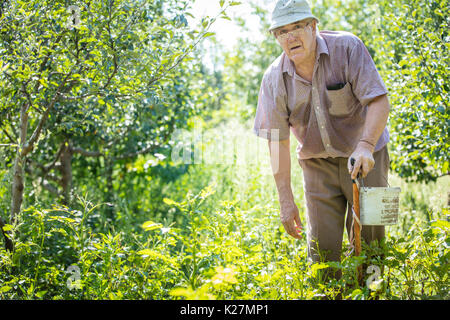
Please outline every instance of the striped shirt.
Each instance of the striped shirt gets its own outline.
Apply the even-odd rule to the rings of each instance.
[[[298,141],[297,152],[298,159],[337,157],[349,157],[354,150],[363,132],[368,105],[371,100],[388,92],[366,47],[360,39],[351,33],[339,31],[321,31],[317,36],[317,51],[312,82],[303,79],[296,73],[294,64],[284,52],[267,69],[262,79],[253,130],[256,135],[271,140],[287,140],[292,132]],[[386,126],[376,145],[374,152],[379,150],[389,142],[389,134]]]

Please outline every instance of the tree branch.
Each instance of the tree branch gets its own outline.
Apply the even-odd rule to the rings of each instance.
[[[83,149],[79,147],[71,147],[71,151],[75,153],[78,153],[85,156],[90,157],[99,157],[103,155],[103,153],[99,151],[90,151]]]
[[[49,172],[55,165],[58,160],[59,159],[65,145],[65,142],[63,142],[60,146],[59,150],[58,150],[56,155],[53,161],[47,165],[43,166],[43,168],[42,168],[45,174]]]
[[[156,148],[156,145],[152,145],[150,146],[149,146],[140,150],[122,155],[116,157],[117,160],[121,160],[134,157],[142,154],[146,154],[152,151]]]
[[[10,135],[5,128],[1,127],[3,128],[1,128],[2,130],[9,139],[11,143],[16,144],[17,144],[17,140],[16,142]]]
[[[43,113],[39,122],[31,137],[28,141],[24,146],[21,153],[22,156],[26,156],[33,148],[40,135],[42,129],[47,119],[50,112],[53,108],[55,104],[58,99],[61,89],[65,86],[65,84],[72,73],[72,69],[66,76],[56,91],[50,103],[44,113]]]
[[[61,184],[60,179],[56,178],[55,176],[51,175],[47,174],[49,175],[42,176],[40,185],[41,184],[43,188],[54,194],[58,196],[60,195],[60,193],[57,188],[48,182],[45,178],[47,176],[57,183],[60,184]],[[26,168],[25,166],[25,171],[32,176],[34,175],[33,171],[27,166]],[[35,163],[39,165],[42,167],[44,167],[41,165],[37,163]]]
[[[47,180],[43,179],[42,184],[43,188],[44,188],[51,193],[57,196],[60,196],[60,193],[57,188],[48,182]]]

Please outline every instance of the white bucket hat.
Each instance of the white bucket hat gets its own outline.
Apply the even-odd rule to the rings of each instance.
[[[306,0],[278,0],[272,12],[271,25],[268,31],[271,31],[282,26],[286,25],[309,18],[313,18],[319,21],[312,13],[308,3]]]

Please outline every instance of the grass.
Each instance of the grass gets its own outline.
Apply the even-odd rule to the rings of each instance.
[[[270,167],[267,142],[251,134],[251,124],[243,125],[235,120],[202,126],[204,158],[202,163],[193,164],[175,179],[153,178],[150,183],[135,183],[133,194],[120,196],[116,221],[112,228],[103,228],[102,205],[94,203],[89,197],[79,196],[78,202],[69,208],[47,204],[36,204],[24,210],[18,229],[17,250],[12,254],[0,248],[0,299],[321,299],[325,298],[364,299],[448,299],[448,234],[449,230],[447,200],[449,177],[445,177],[432,184],[407,183],[395,176],[391,176],[391,185],[402,187],[399,225],[387,227],[387,239],[382,248],[385,259],[382,264],[385,272],[381,275],[373,274],[372,286],[359,285],[355,278],[357,266],[363,262],[380,266],[380,262],[366,257],[371,249],[367,247],[363,258],[343,256],[341,263],[319,263],[311,265],[306,260],[306,240],[295,240],[286,234],[279,221],[278,197]],[[301,170],[295,159],[295,142],[292,140],[292,185],[295,198],[303,222],[305,217]],[[341,269],[343,274],[341,280],[325,279],[323,272],[326,268]]]

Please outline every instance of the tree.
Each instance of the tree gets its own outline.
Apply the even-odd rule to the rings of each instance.
[[[201,40],[211,35],[208,29],[216,18],[205,18],[200,28],[192,30],[188,27],[186,17],[189,1],[110,0],[106,2],[102,1],[75,2],[70,6],[65,1],[15,1],[3,2],[0,23],[0,52],[2,59],[0,63],[0,116],[1,138],[7,141],[4,145],[11,147],[9,157],[13,163],[13,170],[10,216],[10,224],[14,224],[23,202],[24,176],[26,172],[39,176],[43,186],[52,191],[58,191],[48,180],[60,181],[66,203],[70,200],[70,187],[72,183],[72,155],[76,154],[86,157],[103,157],[110,173],[115,159],[124,159],[154,151],[154,147],[165,143],[174,127],[185,121],[186,112],[182,75],[175,72]],[[175,99],[183,111],[166,109]],[[50,172],[58,168],[61,178]],[[221,12],[225,12],[228,2]]]
[[[375,47],[380,61],[379,66],[391,92],[390,96],[392,108],[391,127],[393,163],[392,168],[402,177],[412,180],[429,182],[434,181],[441,176],[449,174],[450,149],[449,132],[450,117],[449,104],[449,68],[450,62],[448,46],[449,29],[450,23],[448,1],[427,1],[423,0],[405,1],[396,1],[384,1],[380,5],[383,9],[381,34],[376,41],[383,45]]]

